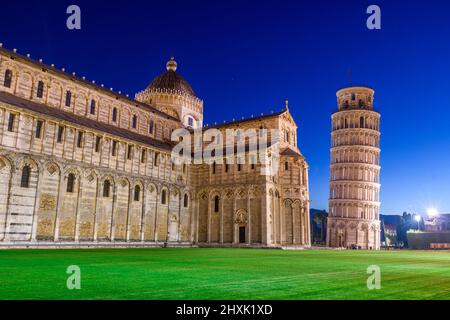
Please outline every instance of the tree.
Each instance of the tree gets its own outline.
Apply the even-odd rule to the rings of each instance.
[[[316,228],[318,227],[316,226],[320,226],[320,236],[318,240],[320,240],[317,242],[325,243],[326,239],[326,231],[327,225],[326,227],[327,221],[327,219],[328,215],[326,211],[320,211],[315,213],[314,212],[313,220],[315,224]]]

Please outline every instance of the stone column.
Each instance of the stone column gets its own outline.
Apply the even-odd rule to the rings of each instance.
[[[35,204],[34,205],[34,211],[32,223],[32,227],[31,240],[32,242],[36,242],[37,230],[38,221],[38,217],[40,202],[41,193],[41,189],[45,168],[41,168],[43,169],[39,171],[38,178]]]
[[[145,238],[145,224],[146,208],[147,198],[148,198],[146,185],[144,181],[143,187],[142,204],[142,208],[140,226],[140,238],[141,242],[144,242]]]
[[[208,198],[208,203],[207,224],[207,242],[210,243],[211,241],[211,208],[212,204],[211,203],[211,199],[209,195]]]
[[[55,242],[59,241],[59,234],[60,216],[59,218],[62,209],[62,205],[64,194],[64,181],[65,179],[64,172],[61,172],[60,179],[59,190],[57,202],[57,207],[55,220],[54,235],[54,240]]]
[[[126,241],[129,242],[130,238],[130,223],[131,209],[133,197],[133,188],[131,182],[129,185],[128,204],[127,208],[126,231]]]
[[[223,244],[224,240],[224,205],[225,201],[224,200],[226,195],[224,194],[223,194],[221,203],[221,208],[220,225],[220,243]]]
[[[82,191],[81,185],[82,181],[82,173],[80,169],[80,173],[78,179],[77,193],[77,197],[75,209],[75,237],[74,235],[75,242],[78,242],[79,240],[79,232],[80,214],[79,209],[80,195]]]
[[[112,206],[110,224],[110,236],[111,242],[114,242],[115,240],[115,215],[118,211],[117,191],[117,182],[118,184],[117,178],[114,182],[113,187],[113,195]]]
[[[157,188],[156,193],[156,200],[155,211],[154,228],[154,242],[158,242],[158,219],[157,221],[158,214],[158,205],[161,200],[160,198],[162,189],[160,187],[159,191]]]
[[[247,205],[248,223],[248,236],[247,243],[250,245],[252,243],[251,234],[252,230],[251,207],[251,199],[250,190],[247,194]]]
[[[235,220],[236,216],[236,197],[234,193],[233,194],[233,205],[232,222],[232,235],[233,243],[235,244],[239,242],[239,239],[237,239],[238,233],[238,232]]]

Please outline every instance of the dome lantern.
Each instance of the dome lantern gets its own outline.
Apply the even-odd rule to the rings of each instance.
[[[177,63],[174,58],[175,57],[171,57],[169,61],[167,62],[166,67],[167,71],[171,71],[176,72],[177,68]]]

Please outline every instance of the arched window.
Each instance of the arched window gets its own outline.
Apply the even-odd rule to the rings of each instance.
[[[288,171],[289,169],[289,164],[286,160],[285,165],[285,171]]]
[[[184,207],[187,208],[189,204],[189,198],[187,194],[185,194],[184,197]]]
[[[153,120],[150,120],[149,125],[149,134],[153,134],[154,128],[154,124]]]
[[[75,175],[71,173],[68,175],[67,184],[67,191],[68,193],[72,193],[74,192],[75,176]]]
[[[71,91],[66,91],[65,101],[65,105],[66,107],[70,107],[71,105],[71,99],[72,95]]]
[[[112,111],[112,121],[115,122],[117,121],[117,109],[115,106]]]
[[[91,100],[90,109],[90,114],[95,115],[96,109],[96,103],[94,99]]]
[[[163,190],[161,196],[161,204],[165,205],[166,203],[166,196],[167,198],[166,190]]]
[[[356,95],[353,93],[351,96],[352,101],[355,101],[356,99]]]
[[[360,128],[364,128],[364,117],[360,117]]]
[[[10,88],[11,87],[12,79],[12,71],[9,69],[8,68],[5,72],[4,81],[4,87]]]
[[[134,201],[139,201],[140,199],[140,193],[141,189],[139,185],[136,185],[134,191]]]
[[[217,212],[215,213],[219,212],[219,208],[220,200],[219,196],[215,196],[214,199],[214,212]]]
[[[103,189],[103,197],[107,197],[106,198],[110,196],[110,182],[109,180],[105,180],[104,182]]]
[[[188,120],[188,126],[193,127],[193,123],[194,121],[192,117],[189,117]]]
[[[135,129],[137,128],[137,115],[133,115],[132,120],[132,128]]]
[[[38,98],[42,98],[43,97],[44,89],[44,83],[43,81],[39,81],[38,83],[36,95]]]
[[[212,173],[215,174],[216,174],[216,163],[214,160],[212,167]]]
[[[25,166],[24,166],[22,170],[21,183],[21,187],[24,188],[29,188],[30,176],[31,172],[31,168],[27,165]]]

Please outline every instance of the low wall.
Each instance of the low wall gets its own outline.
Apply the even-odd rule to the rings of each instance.
[[[408,247],[411,249],[419,249],[424,250],[431,249],[431,244],[442,244],[446,243],[450,244],[450,232],[423,232],[419,233],[407,233],[408,243]]]

